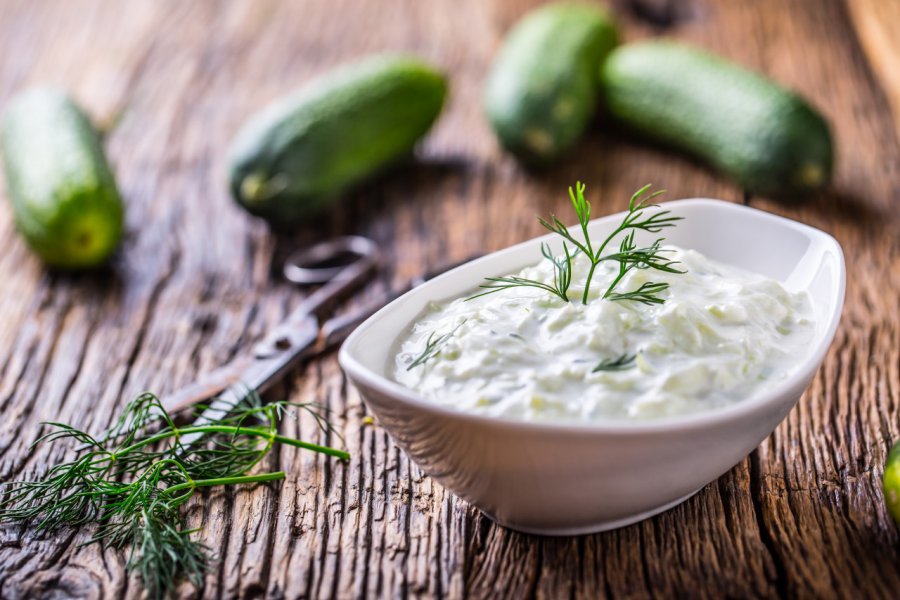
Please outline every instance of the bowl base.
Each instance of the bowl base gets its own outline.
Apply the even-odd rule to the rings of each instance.
[[[509,523],[495,517],[485,512],[483,514],[499,525],[506,528],[523,533],[544,536],[576,536],[602,532],[620,528],[642,521],[675,507],[695,495],[706,486],[704,486],[678,499],[647,511],[619,519],[599,522],[581,526],[562,528],[527,526]]]

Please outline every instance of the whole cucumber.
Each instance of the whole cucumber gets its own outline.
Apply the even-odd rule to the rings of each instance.
[[[770,80],[704,51],[668,41],[649,41],[622,46],[613,51],[601,69],[603,99],[611,119],[649,138],[697,156],[736,180],[748,190],[773,196],[800,195],[820,188],[830,181],[833,158],[831,135],[826,121],[804,99]]]
[[[313,81],[294,94],[274,104],[251,119],[239,132],[232,146],[230,165],[230,184],[233,196],[248,211],[278,224],[290,224],[318,212],[344,191],[411,152],[415,143],[429,130],[441,111],[447,89],[445,77],[428,65],[412,57],[382,55],[340,68]]]
[[[883,488],[885,500],[890,514],[895,521],[900,525],[900,442],[896,442],[891,448],[885,465],[883,479]]]
[[[14,98],[6,110],[0,128],[0,139],[8,192],[16,225],[30,247],[50,266],[71,269],[94,267],[106,261],[115,250],[122,236],[124,208],[114,178],[103,152],[99,136],[87,117],[65,93],[51,89],[33,89]]]
[[[489,75],[485,96],[485,108],[490,123],[502,146],[527,164],[537,166],[552,162],[568,150],[583,133],[596,111],[599,85],[596,76],[601,63],[617,42],[618,36],[616,27],[608,13],[594,6],[568,3],[554,3],[533,11],[515,25],[507,37]]]

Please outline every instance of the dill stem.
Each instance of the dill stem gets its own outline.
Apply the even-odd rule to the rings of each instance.
[[[620,233],[625,229],[620,224],[614,232],[607,237],[598,249],[596,255],[601,258],[598,258],[598,262],[606,259],[609,257],[603,257],[601,256],[608,243]]]
[[[166,493],[172,495],[184,489],[194,489],[200,487],[209,487],[221,485],[243,484],[281,480],[285,479],[285,472],[281,471],[265,473],[254,475],[224,477],[189,481],[172,486],[166,489]]]
[[[617,285],[626,273],[627,272],[620,269],[620,271],[618,275],[613,281],[604,293],[602,298],[608,298]]]
[[[582,304],[587,306],[590,286],[594,272],[596,268],[600,261],[596,261],[591,260],[591,266],[587,275],[585,286],[582,298]]]
[[[203,425],[186,427],[164,432],[148,437],[125,448],[119,450],[112,454],[113,459],[118,455],[123,455],[171,437],[195,433],[229,433],[235,435],[247,435],[268,438],[273,441],[318,452],[324,454],[340,458],[344,460],[349,460],[350,456],[348,452],[325,446],[318,445],[273,433],[267,429],[218,425]]]
[[[595,256],[594,255],[590,237],[587,226],[588,222],[582,219],[580,214],[579,219],[585,242],[587,249],[586,254],[591,257]]]

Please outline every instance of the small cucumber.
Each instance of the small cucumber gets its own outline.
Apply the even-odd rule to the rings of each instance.
[[[598,94],[597,72],[604,59],[617,42],[618,36],[616,27],[608,13],[596,7],[582,4],[556,3],[535,10],[517,23],[508,35],[490,72],[485,93],[485,108],[490,123],[502,146],[526,164],[538,166],[552,162],[568,150],[583,133],[596,111]]]
[[[251,213],[279,224],[290,224],[318,212],[344,191],[411,152],[415,143],[429,130],[441,111],[447,89],[445,78],[433,68],[414,58],[382,55],[340,68],[311,82],[301,90],[269,107],[251,119],[239,132],[232,146],[230,165],[230,183],[233,197]]]
[[[884,497],[889,511],[893,519],[900,525],[900,442],[896,442],[890,451],[884,468],[883,485]]]
[[[31,248],[50,266],[69,269],[90,268],[105,262],[115,250],[122,236],[124,208],[114,178],[103,152],[99,136],[87,117],[65,93],[51,89],[35,89],[18,95],[7,108],[0,126],[0,138],[9,199],[12,204],[15,223]]]
[[[613,51],[601,69],[603,100],[611,119],[647,137],[696,156],[733,178],[748,190],[772,196],[801,195],[826,185],[831,178],[833,157],[831,137],[826,121],[798,95],[763,77],[701,50],[667,41],[649,41],[622,46]]]

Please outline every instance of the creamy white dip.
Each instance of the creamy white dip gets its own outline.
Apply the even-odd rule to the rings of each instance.
[[[394,378],[433,402],[462,411],[534,421],[596,421],[613,418],[650,419],[713,409],[744,400],[786,378],[805,356],[813,333],[812,311],[806,292],[792,293],[773,280],[713,261],[695,251],[668,246],[668,257],[681,262],[682,275],[633,268],[615,290],[632,291],[647,281],[670,283],[663,304],[647,305],[631,301],[611,301],[600,298],[618,266],[610,261],[600,263],[592,281],[589,303],[582,305],[581,298],[589,264],[585,258],[575,259],[568,303],[543,290],[527,287],[508,289],[470,300],[464,298],[430,306],[401,341],[394,365]],[[518,275],[553,284],[552,264],[543,261]],[[410,369],[411,363],[422,354],[430,335],[432,341],[451,333],[428,360]],[[598,364],[634,356],[622,370],[593,371]]]

